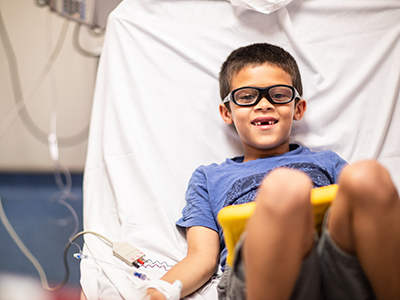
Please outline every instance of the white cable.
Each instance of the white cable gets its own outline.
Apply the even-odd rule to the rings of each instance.
[[[111,246],[113,245],[113,242],[104,236],[96,232],[90,231],[82,231],[78,233],[71,239],[74,240],[78,237],[84,234],[91,234],[96,236],[99,237],[105,241]]]

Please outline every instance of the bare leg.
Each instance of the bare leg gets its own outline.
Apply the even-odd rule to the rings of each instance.
[[[256,200],[257,204],[256,210],[248,223],[246,238],[244,242],[243,254],[246,267],[247,289],[247,300],[254,300],[259,299],[265,300],[269,299],[278,300],[289,299],[294,288],[301,266],[302,260],[313,247],[313,229],[314,223],[310,201],[310,193],[312,184],[308,176],[300,172],[287,169],[278,169],[271,172],[262,183]]]
[[[375,161],[363,161],[346,167],[343,171],[340,178],[338,194],[332,206],[328,227],[334,241],[344,251],[357,256],[371,284],[378,299],[400,299],[400,203],[398,194],[387,171]]]

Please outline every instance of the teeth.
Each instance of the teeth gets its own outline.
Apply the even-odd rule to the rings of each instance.
[[[260,122],[255,122],[254,124],[257,126],[261,126],[263,124]],[[266,125],[270,125],[274,124],[274,121],[270,121],[266,122],[268,124]]]

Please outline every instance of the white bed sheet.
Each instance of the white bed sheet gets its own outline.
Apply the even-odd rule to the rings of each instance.
[[[400,124],[399,92],[400,88],[400,3],[395,0],[360,1],[296,0],[269,15],[233,5],[226,1],[188,0],[124,0],[109,17],[106,35],[97,78],[84,180],[84,229],[99,232],[114,241],[122,241],[131,243],[146,253],[146,257],[173,265],[185,256],[186,250],[186,238],[175,228],[175,222],[181,215],[187,183],[192,172],[199,165],[222,161],[226,158],[241,154],[241,147],[234,130],[223,123],[218,112],[219,97],[218,75],[221,64],[232,50],[240,46],[256,42],[268,42],[285,47],[297,60],[302,74],[305,98],[308,102],[308,109],[303,120],[294,125],[293,140],[315,150],[332,149],[350,162],[367,158],[376,158],[389,169],[398,188],[400,187],[400,141],[398,131]],[[110,247],[93,236],[85,235],[85,253],[99,260],[83,260],[81,267],[81,284],[88,299],[141,299],[141,294],[136,287],[138,280],[117,268],[125,268],[125,264],[113,257]],[[190,298],[213,300],[217,298],[214,282]],[[164,273],[163,269],[145,269],[151,278],[156,279]]]

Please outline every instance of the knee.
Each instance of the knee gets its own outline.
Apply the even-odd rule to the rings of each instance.
[[[285,168],[279,168],[269,173],[261,184],[256,198],[257,206],[267,211],[269,215],[286,219],[289,217],[307,215],[311,212],[310,195],[312,187],[312,183],[309,177],[305,173],[298,171]]]
[[[339,183],[340,189],[348,195],[348,199],[357,205],[358,204],[365,206],[366,204],[383,205],[387,205],[396,199],[398,199],[396,188],[391,179],[389,172],[377,162],[373,160],[369,160],[367,161],[361,161],[345,167],[342,172]]]

